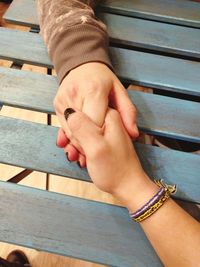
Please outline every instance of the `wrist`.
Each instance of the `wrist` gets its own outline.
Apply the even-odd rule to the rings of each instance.
[[[159,188],[144,172],[136,176],[132,173],[129,178],[129,183],[125,184],[115,193],[115,197],[119,199],[124,206],[131,212],[134,212],[146,203],[158,190]]]

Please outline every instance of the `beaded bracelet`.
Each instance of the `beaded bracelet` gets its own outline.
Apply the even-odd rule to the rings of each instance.
[[[159,187],[159,189],[157,193],[144,205],[141,208],[134,212],[129,214],[132,219],[137,222],[141,222],[150,216],[156,211],[164,204],[166,200],[170,198],[170,195],[175,193],[177,190],[176,185],[168,185],[163,182],[163,180],[154,180],[154,181]]]

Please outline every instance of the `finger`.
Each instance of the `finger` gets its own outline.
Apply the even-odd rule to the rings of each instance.
[[[126,129],[130,136],[134,138],[138,137],[139,133],[136,122],[136,118],[137,112],[135,107],[132,103],[129,97],[127,92],[123,86],[119,83],[117,81],[114,85],[113,94],[111,95],[111,99],[112,103],[114,106],[118,111],[119,112],[122,119],[124,125]]]
[[[62,148],[66,147],[69,142],[69,140],[66,135],[62,128],[60,128],[58,132],[56,145],[61,148]]]
[[[84,151],[83,150],[77,141],[72,134],[70,129],[69,128],[66,120],[64,116],[64,113],[62,117],[60,117],[61,124],[64,129],[66,135],[70,141],[70,144],[74,146],[76,149],[78,151],[83,154],[84,154]],[[73,154],[73,151],[72,152]]]
[[[119,141],[120,142],[124,136],[128,137],[129,139],[128,134],[126,131],[119,113],[114,109],[109,108],[105,119],[105,123],[104,128],[105,128],[104,135],[106,139],[113,139],[114,142],[117,143],[115,139],[117,138]]]
[[[59,132],[58,140],[57,141],[57,145],[64,148],[70,141],[71,145],[71,146],[68,147],[69,157],[73,162],[75,157],[76,158],[77,158],[79,153],[78,150],[80,150],[80,148],[77,143],[73,140],[70,140],[71,133],[64,117],[64,112],[68,107],[70,103],[71,107],[78,105],[79,108],[82,108],[82,102],[79,96],[78,98],[72,89],[74,88],[68,88],[68,94],[61,98],[60,96],[55,98],[54,101],[55,110],[58,117],[60,123],[62,127],[62,131]],[[82,153],[83,153],[83,151],[79,151]],[[77,150],[76,152],[75,154],[75,150]]]
[[[79,153],[79,158],[77,164],[78,162],[79,167],[82,168],[86,167],[86,159],[84,155],[80,154]]]
[[[103,130],[94,123],[88,116],[83,113],[79,111],[76,111],[76,112],[70,115],[67,121],[68,126],[72,134],[72,137],[77,140],[78,143],[85,153],[87,155],[94,152],[94,151],[98,145],[102,140]]]
[[[124,157],[129,158],[131,154],[132,155],[134,150],[133,147],[132,141],[126,129],[125,128],[120,115],[119,112],[114,109],[109,109],[105,120],[105,124],[104,128],[105,128],[104,132],[104,136],[106,143],[110,145],[112,148],[116,148],[117,146],[117,150],[120,151],[121,157]]]
[[[88,93],[85,98],[82,109],[82,113],[83,112],[97,125],[101,127],[103,125],[108,106],[108,95],[106,91],[101,90],[99,93],[99,91],[95,93],[96,92]]]
[[[64,149],[64,150],[66,154],[66,156],[69,161],[77,161],[79,158],[79,154],[80,154],[78,150],[71,144],[68,144]]]

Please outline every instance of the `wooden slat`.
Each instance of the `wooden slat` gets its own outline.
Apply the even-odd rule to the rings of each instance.
[[[141,18],[151,20],[164,22],[186,26],[200,28],[200,4],[192,1],[184,0],[134,0],[106,0],[101,3],[101,10],[117,14],[128,16]],[[13,9],[11,17],[16,17]],[[26,5],[28,5],[28,1],[26,0]]]
[[[185,140],[200,143],[200,133],[199,129],[200,121],[200,104],[193,102],[175,99],[167,97],[128,90],[130,97],[138,109],[138,126],[143,132]],[[53,103],[53,99],[56,93],[58,86],[57,78],[47,75],[39,74],[23,71],[14,70],[10,69],[0,68],[0,77],[1,81],[0,88],[0,101],[6,105],[8,105],[48,113],[54,113]]]
[[[132,267],[137,266],[143,267],[150,266],[161,267],[162,265],[159,260],[138,224],[132,222],[129,217],[126,209],[110,205],[49,192],[3,182],[0,182],[0,195],[1,199],[0,220],[0,240],[5,242],[17,244],[40,250],[96,262],[107,265]]]
[[[38,18],[37,14],[36,1],[34,0],[14,0],[11,4],[6,13],[5,13],[3,17],[7,22],[19,25],[27,26],[33,28],[38,28]]]
[[[178,139],[200,143],[200,116],[197,114],[200,114],[200,104],[198,103],[187,101],[156,95],[144,93],[129,91],[129,95],[131,99],[135,104],[138,111],[138,125],[140,129],[144,132],[161,136],[172,137]]]
[[[177,92],[200,96],[200,86],[199,88],[200,80],[200,63],[181,59],[170,58],[168,57],[122,49],[111,48],[110,51],[115,71],[122,80],[127,80],[133,83],[141,85],[165,90],[169,90]],[[2,28],[0,28],[0,58],[37,65],[51,68],[52,64],[48,56],[44,43],[39,35],[37,34]]]
[[[172,54],[192,57],[200,59],[200,29],[185,28],[180,26],[139,19],[105,13],[102,13],[98,15],[103,22],[108,26],[108,30],[111,40],[113,43],[131,47],[133,46],[146,49],[149,49]],[[19,10],[19,18],[23,18],[22,12],[25,11],[25,18],[28,17],[28,21],[30,21],[30,17],[35,17],[31,16],[27,9],[32,10],[36,9],[33,2],[32,3],[28,1],[27,4],[31,3],[29,7],[21,7]],[[38,21],[36,16],[36,25],[38,26]],[[16,7],[16,13],[19,8]],[[34,10],[34,14],[37,12]]]
[[[6,164],[24,167],[28,169],[33,169],[38,171],[45,172],[86,181],[90,181],[89,177],[86,171],[79,168],[76,163],[71,163],[67,162],[66,157],[63,150],[57,148],[55,142],[58,128],[14,119],[0,116],[0,162]],[[176,196],[178,198],[200,203],[199,175],[200,171],[200,156],[187,153],[138,144],[136,147],[143,166],[147,173],[152,177],[163,178],[169,184],[177,183],[178,189]]]
[[[52,64],[48,56],[47,51],[47,50],[42,39],[39,35],[35,33],[23,32],[22,31],[5,28],[0,28],[0,57],[3,59],[9,59],[16,62],[17,63],[21,64],[26,63],[34,64],[40,66],[44,66],[50,68],[52,67]]]
[[[200,7],[199,3],[194,2],[186,0],[158,0],[160,1],[152,0],[122,0],[107,0],[100,3],[100,9],[107,12],[111,12],[117,14],[135,17],[158,21],[161,21],[180,25],[193,27],[200,28]],[[6,13],[4,17],[8,22],[16,24],[25,25],[31,27],[37,27],[38,23],[37,14],[35,6],[35,0],[14,0]]]
[[[146,53],[139,52],[123,49],[119,49],[111,48],[110,53],[113,65],[117,75],[123,80],[128,81],[134,84],[150,87],[158,89],[172,91],[190,95],[200,96],[200,89],[199,85],[200,79],[200,63],[181,59],[178,59]]]
[[[102,21],[107,25],[110,38],[113,44],[119,44],[123,46],[135,47],[168,53],[170,54],[186,56],[192,57],[200,59],[200,29],[188,28],[186,27],[168,24],[145,20],[135,18],[127,17],[117,15],[102,13],[99,16]]]

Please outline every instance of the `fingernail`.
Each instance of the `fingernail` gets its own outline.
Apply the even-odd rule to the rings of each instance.
[[[64,116],[67,121],[69,117],[73,112],[74,114],[75,110],[71,108],[67,108],[66,110],[65,108],[64,115]]]
[[[139,135],[139,131],[137,126],[135,124],[134,128],[135,134],[138,135]]]
[[[68,161],[71,162],[68,155],[68,152],[66,152],[66,156]]]
[[[82,169],[82,168],[79,161],[77,163],[78,167]]]

